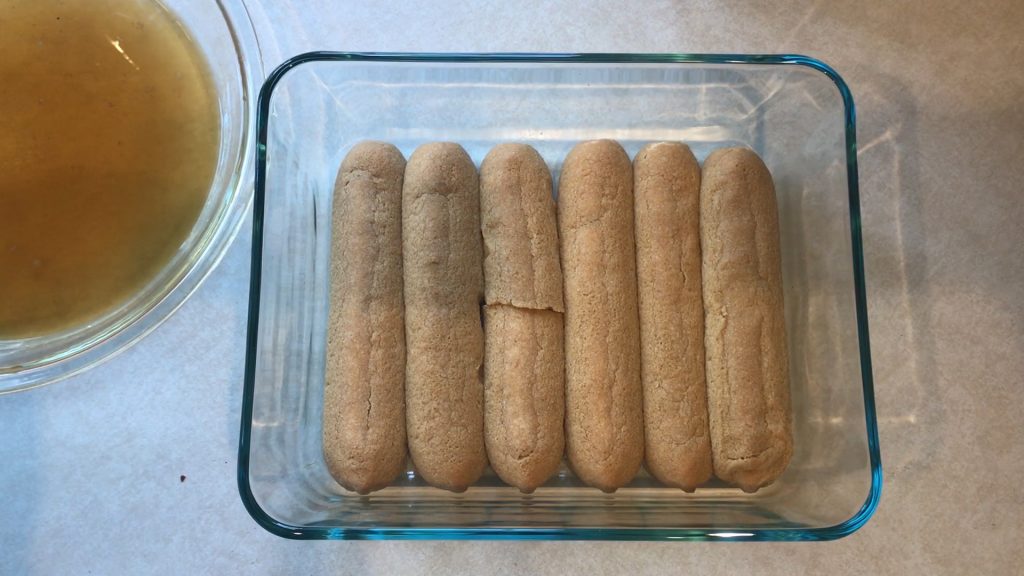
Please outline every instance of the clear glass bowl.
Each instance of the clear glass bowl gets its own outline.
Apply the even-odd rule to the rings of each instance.
[[[285,537],[315,539],[445,538],[465,539],[826,540],[845,536],[866,523],[880,497],[881,472],[870,367],[858,197],[853,100],[843,80],[827,65],[802,56],[435,54],[314,53],[294,57],[271,74],[261,93],[249,326],[238,474],[241,497],[252,516],[269,531]],[[407,155],[424,141],[459,141],[477,163],[498,142],[529,142],[545,157],[556,179],[568,150],[579,140],[616,138],[632,156],[649,140],[680,140],[689,143],[700,160],[716,147],[747,144],[761,153],[776,179],[782,228],[783,269],[796,446],[791,465],[776,483],[750,495],[715,481],[691,494],[659,485],[643,472],[628,486],[610,495],[582,485],[567,468],[530,496],[502,484],[492,472],[463,494],[427,487],[411,468],[393,486],[364,497],[344,490],[330,476],[321,453],[321,428],[331,200],[334,177],[344,153],[358,140],[375,139],[394,143]]]
[[[255,34],[242,0],[159,0],[171,11],[203,53],[211,70],[220,108],[220,142],[218,163],[209,195],[196,224],[175,255],[151,281],[129,299],[99,318],[57,333],[17,340],[0,340],[0,394],[33,387],[55,381],[85,369],[119,352],[149,333],[179,307],[220,260],[248,211],[252,195],[251,186],[255,117],[255,93],[263,79],[262,65]]]

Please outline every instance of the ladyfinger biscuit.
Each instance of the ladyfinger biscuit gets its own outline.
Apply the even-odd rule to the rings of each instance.
[[[549,479],[559,468],[564,448],[564,385],[563,314],[547,310],[521,309],[505,305],[485,306],[485,426],[487,454],[492,467],[502,480],[528,494]]]
[[[647,145],[634,159],[635,224],[643,396],[646,469],[662,483],[691,491],[710,478],[713,471],[708,427],[704,345],[704,308],[702,298],[700,232],[700,167],[688,146],[677,142],[663,142]]]
[[[403,312],[401,207],[405,159],[393,145],[377,142],[363,142],[353,147],[342,163],[335,186],[332,222],[330,294],[323,419],[323,451],[329,471],[343,487],[364,494],[385,486],[404,470],[406,447],[404,382],[405,378],[405,338]]]
[[[417,472],[431,485],[460,492],[476,481],[486,466],[483,426],[483,388],[480,377],[483,358],[483,335],[479,308],[483,290],[478,175],[470,158],[457,143],[432,143],[421,146],[411,156],[406,167],[402,198],[402,237],[407,353],[406,376],[406,408],[409,450]]]
[[[564,281],[565,315],[566,410],[566,438],[569,463],[577,475],[586,483],[609,492],[629,483],[640,467],[644,450],[634,229],[633,177],[631,164],[623,149],[614,141],[604,140],[579,143],[564,160],[559,187],[558,222]]]
[[[481,165],[481,221],[484,245],[485,311],[485,435],[488,458],[498,477],[528,493],[546,481],[558,469],[564,449],[564,376],[562,275],[559,262],[556,213],[550,174],[544,161],[532,147],[520,144],[503,144],[492,149]]]
[[[558,251],[557,220],[550,173],[542,157],[530,146],[523,144],[501,144],[492,149],[481,165],[481,220],[484,248],[485,302],[490,305],[503,304],[530,309],[563,312],[562,276]]]
[[[767,167],[753,151],[743,148],[727,148],[714,152],[705,160],[700,197],[700,210],[707,387],[714,470],[718,477],[750,493],[776,480],[790,461],[793,446],[780,254],[779,221],[773,182]]]

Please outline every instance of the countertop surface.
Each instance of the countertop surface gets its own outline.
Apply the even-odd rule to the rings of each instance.
[[[856,100],[869,313],[884,474],[882,505],[864,528],[839,542],[781,544],[462,542],[295,542],[271,536],[250,519],[237,496],[235,469],[242,382],[251,224],[247,222],[221,264],[179,312],[141,343],[95,369],[57,384],[0,398],[0,574],[453,573],[524,574],[799,573],[1018,573],[1024,563],[1024,429],[1024,105],[1024,3],[1009,0],[979,4],[938,0],[926,3],[734,2],[590,2],[582,5],[498,2],[455,3],[413,2],[388,7],[318,0],[306,3],[249,2],[269,69],[291,54],[316,49],[375,51],[519,51],[804,53],[825,60],[844,76]]]

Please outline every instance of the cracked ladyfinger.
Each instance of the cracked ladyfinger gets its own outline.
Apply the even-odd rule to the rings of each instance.
[[[530,493],[558,471],[564,448],[564,375],[562,275],[559,260],[556,214],[550,173],[542,157],[532,147],[522,144],[501,144],[492,149],[480,166],[481,222],[484,246],[485,336],[484,382],[485,436],[488,459],[501,480]]]
[[[566,392],[566,444],[570,466],[585,483],[610,492],[629,483],[641,465],[644,449],[634,228],[633,176],[631,163],[623,148],[611,140],[583,142],[572,149],[562,165],[558,198],[558,224],[564,281]]]
[[[635,226],[643,394],[645,461],[646,469],[662,483],[691,491],[710,478],[712,471],[711,450],[708,427],[704,343],[704,308],[702,300],[700,230],[700,166],[687,145],[677,142],[661,142],[645,146],[634,159]]]
[[[767,167],[753,151],[745,148],[728,148],[712,152],[703,165],[700,207],[707,388],[714,471],[719,478],[750,492],[776,481],[789,463],[793,446],[780,254],[779,221],[773,182]]]
[[[416,470],[430,485],[454,491],[463,491],[479,478],[486,466],[483,426],[483,387],[481,381],[483,342],[480,309],[483,287],[478,176],[474,164],[462,147],[453,143],[429,143],[418,148],[407,162],[402,197],[402,239],[407,352],[406,375],[406,408],[409,451]]]
[[[405,377],[405,338],[403,316],[401,229],[401,199],[405,159],[393,145],[379,142],[362,142],[353,147],[344,159],[335,184],[332,223],[330,291],[323,420],[323,451],[330,474],[345,488],[364,494],[386,486],[405,469],[406,447],[404,383]]]

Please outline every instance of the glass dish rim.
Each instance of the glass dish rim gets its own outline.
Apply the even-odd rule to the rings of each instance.
[[[842,538],[861,528],[871,517],[879,504],[882,486],[882,472],[871,366],[858,182],[855,104],[847,84],[831,66],[815,58],[796,54],[603,53],[437,53],[316,51],[299,54],[286,60],[269,74],[260,91],[257,107],[255,185],[254,189],[251,267],[244,378],[237,470],[238,489],[245,508],[256,522],[269,532],[284,538],[306,540],[380,540],[399,539],[422,540],[584,540],[691,541],[821,541]],[[712,529],[614,528],[417,528],[294,526],[277,520],[260,507],[251,489],[248,476],[250,454],[260,299],[268,133],[271,97],[282,78],[294,68],[312,62],[345,62],[488,63],[681,64],[739,64],[803,66],[824,74],[834,83],[843,101],[848,195],[856,313],[865,416],[871,471],[871,489],[861,508],[847,520],[832,526],[812,528],[777,528],[724,531]]]

